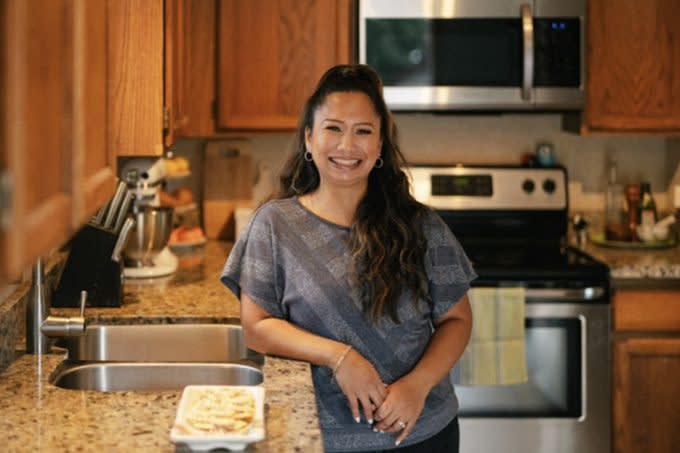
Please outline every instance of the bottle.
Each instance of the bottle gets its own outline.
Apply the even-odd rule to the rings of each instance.
[[[638,218],[640,202],[640,186],[636,184],[628,184],[625,188],[627,212],[627,227],[632,240],[639,240],[636,233],[638,222]]]
[[[605,217],[604,221],[605,231],[605,238],[608,240],[630,240],[629,236],[625,212],[624,191],[622,185],[617,182],[617,169],[616,162],[612,161],[609,168],[609,178],[605,192]]]
[[[642,182],[640,185],[640,199],[638,223],[644,228],[649,228],[654,226],[658,220],[658,216],[655,201],[652,195],[650,183],[648,182]]]

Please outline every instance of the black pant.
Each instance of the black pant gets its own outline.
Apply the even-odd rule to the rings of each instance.
[[[448,425],[435,435],[421,442],[408,446],[386,450],[359,452],[354,453],[459,453],[459,429],[458,420],[456,416]]]

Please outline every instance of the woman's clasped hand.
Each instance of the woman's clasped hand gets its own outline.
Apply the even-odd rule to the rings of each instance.
[[[372,425],[375,432],[401,432],[396,441],[397,446],[411,432],[419,415],[422,411],[427,394],[408,374],[390,385],[383,384],[373,365],[360,354],[351,348],[348,354],[344,357],[335,370],[334,377],[347,399],[353,416],[356,422],[360,424],[362,414],[365,422]]]

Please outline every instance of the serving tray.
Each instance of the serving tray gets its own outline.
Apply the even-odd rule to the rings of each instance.
[[[176,418],[170,433],[170,437],[173,442],[186,444],[194,451],[204,451],[216,449],[226,449],[234,451],[244,450],[248,444],[264,439],[265,435],[264,422],[264,388],[260,386],[231,386],[209,385],[191,385],[184,388],[178,407]],[[226,390],[245,390],[253,396],[255,405],[252,423],[247,431],[239,433],[217,432],[204,431],[190,428],[187,423],[187,418],[192,407],[192,403],[202,394],[206,392]]]
[[[670,237],[665,240],[659,240],[639,242],[627,241],[619,241],[607,240],[602,232],[598,233],[594,233],[590,235],[590,241],[595,245],[614,248],[629,249],[657,249],[675,247],[676,242],[674,237]]]

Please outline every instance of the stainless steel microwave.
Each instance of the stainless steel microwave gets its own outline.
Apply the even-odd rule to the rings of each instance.
[[[586,0],[359,0],[359,60],[377,70],[385,84],[384,93],[389,106],[394,110],[408,111],[529,110],[579,110],[584,104],[584,49]]]

